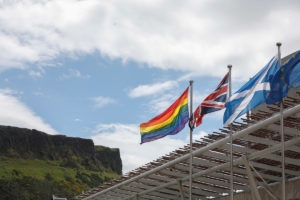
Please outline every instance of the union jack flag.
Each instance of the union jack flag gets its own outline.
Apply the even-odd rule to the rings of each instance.
[[[202,123],[202,119],[206,114],[220,110],[224,108],[225,108],[226,99],[227,95],[228,81],[229,73],[227,73],[214,91],[214,92],[207,96],[204,100],[197,108],[194,113],[192,123],[193,123],[192,127],[197,127]]]

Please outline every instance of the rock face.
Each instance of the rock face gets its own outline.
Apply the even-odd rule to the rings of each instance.
[[[51,135],[35,130],[5,126],[0,126],[0,156],[5,156],[29,159],[54,160],[66,160],[72,158],[78,161],[85,163],[85,165],[91,165],[91,167],[110,169],[117,174],[122,174],[122,164],[119,149],[112,149],[100,146],[95,146],[91,139],[75,138],[62,135]]]
[[[105,168],[107,168],[111,169],[118,174],[122,174],[122,162],[120,158],[120,153],[119,149],[112,149],[107,147],[99,146],[95,146],[95,154],[96,160],[100,160],[102,164]],[[115,158],[116,159],[111,159],[111,158]]]

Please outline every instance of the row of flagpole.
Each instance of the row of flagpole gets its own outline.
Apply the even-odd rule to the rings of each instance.
[[[286,200],[285,183],[285,148],[284,141],[283,110],[283,102],[281,99],[280,106],[280,128],[281,142],[282,148],[281,146],[282,167],[282,200]],[[190,152],[189,173],[189,200],[192,200],[192,185],[193,163],[193,158],[192,154],[193,150],[192,144],[193,136],[192,138],[193,130],[194,126],[190,126]],[[233,146],[232,131],[230,131],[230,200],[234,200],[233,193],[234,195],[233,178]],[[193,100],[193,80],[190,80],[190,111],[191,117],[193,114],[193,106],[192,108]],[[232,65],[228,65],[229,77],[228,86],[228,98],[230,98],[232,94],[231,79],[231,75]],[[278,48],[278,66],[280,69],[281,65],[281,52],[280,50],[281,44],[280,42],[276,43],[276,44]]]
[[[287,95],[288,88],[293,87],[300,87],[300,82],[296,81],[288,84],[284,82],[286,88],[285,88],[284,92],[275,88],[283,88],[273,84],[282,84],[281,80],[285,80],[284,78],[285,74],[293,80],[298,80],[297,72],[291,75],[292,70],[295,68],[300,61],[300,53],[297,54],[297,59],[293,60],[289,66],[285,63],[281,68],[281,53],[280,51],[281,43],[277,43],[278,51],[278,55],[274,58],[259,72],[243,86],[232,96],[232,81],[231,79],[232,65],[228,65],[228,72],[213,92],[207,96],[193,113],[193,80],[190,80],[189,86],[181,96],[167,109],[162,113],[147,122],[140,124],[141,144],[155,140],[170,135],[176,134],[182,130],[187,122],[189,121],[190,131],[190,148],[189,171],[189,199],[192,200],[192,186],[193,164],[193,129],[202,123],[202,118],[207,114],[222,109],[226,107],[223,119],[224,126],[227,126],[240,116],[250,111],[262,103],[273,104],[280,101],[280,111],[281,115],[280,124],[280,131],[282,147],[281,149],[282,161],[282,199],[285,200],[285,162],[284,153],[285,149],[284,144],[283,117],[282,113],[284,108],[282,98]],[[229,137],[230,145],[230,157],[229,155],[230,168],[229,187],[230,191],[229,195],[231,200],[233,200],[234,187],[233,172],[233,136],[234,132],[230,131]],[[269,96],[261,95],[259,93],[255,96],[256,91],[266,91],[265,87],[270,84],[270,91]],[[188,93],[190,90],[190,106],[188,106]],[[255,97],[257,99],[250,105],[250,101]],[[296,70],[300,70],[299,66]]]

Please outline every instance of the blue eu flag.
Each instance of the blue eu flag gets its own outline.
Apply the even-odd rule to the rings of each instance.
[[[288,92],[290,88],[295,88],[300,86],[300,52],[298,52],[298,53],[290,58],[287,62],[282,65],[271,80],[270,87],[270,93],[266,101],[267,104],[272,104],[276,103],[280,101],[285,97],[286,97]]]

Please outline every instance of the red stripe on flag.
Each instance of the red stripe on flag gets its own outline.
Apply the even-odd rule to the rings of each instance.
[[[204,101],[216,99],[216,97],[220,96],[219,95],[227,92],[227,85],[225,86],[221,88],[219,88],[221,89],[217,91],[213,93],[212,93],[204,99]]]

